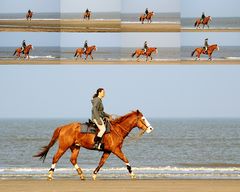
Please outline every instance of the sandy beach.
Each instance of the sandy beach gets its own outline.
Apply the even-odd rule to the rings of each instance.
[[[180,65],[178,64],[185,65],[200,65],[204,64],[206,65],[221,64],[225,65],[226,64],[240,64],[240,59],[226,60],[214,60],[210,61],[206,60],[196,60],[198,61],[192,60],[184,60],[180,61],[174,60],[154,60],[146,62],[147,61],[141,60],[138,62],[135,60],[111,60],[107,61],[99,60],[86,60],[88,61],[71,59],[59,60],[38,59],[27,60],[11,59],[13,60],[7,59],[9,60],[0,60],[0,65],[6,65],[10,64],[15,65],[15,64],[32,65],[42,65],[47,64],[45,65],[52,64],[70,64],[79,65],[77,64],[84,65],[115,65],[119,64],[124,65],[132,65],[130,64],[139,65],[155,65],[159,64],[166,65],[170,64],[171,65]]]
[[[23,60],[24,59],[18,60],[19,59],[15,60],[14,59],[12,60],[0,60],[0,65],[13,64],[24,64],[22,65],[29,64],[41,64],[39,65],[46,64],[72,64],[77,65],[75,64],[88,65],[93,65],[97,64],[101,65],[102,64],[106,65],[119,64],[127,64],[127,65],[131,64],[135,64],[139,65],[141,64],[145,65],[154,64],[180,64],[175,60],[162,60],[164,61],[155,60],[149,61],[147,62],[143,60],[141,60],[138,62],[135,60],[111,60],[107,61],[97,60],[86,60],[88,61],[71,59],[59,60],[53,60],[41,59]]]
[[[121,31],[124,32],[180,32],[180,24],[174,24],[168,23],[170,24],[153,23],[147,24],[149,23],[140,24],[142,23],[121,23]]]
[[[25,21],[27,20],[0,20],[0,31],[8,31],[12,32],[16,31],[27,32],[77,32],[119,32],[120,30],[120,21],[118,20],[93,20],[87,21],[80,19],[65,19],[59,20],[55,19],[51,20],[42,20],[38,19],[40,20]]]
[[[240,32],[240,28],[234,28],[230,29],[224,28],[220,29],[214,28],[207,29],[206,27],[206,29],[202,29],[188,28],[183,28],[182,27],[181,32]]]
[[[41,180],[31,180],[28,179],[24,180],[0,180],[0,191],[5,192],[9,191],[14,192],[47,192],[45,191],[53,192],[80,192],[78,191],[97,192],[95,191],[102,192],[160,192],[199,192],[239,192],[240,188],[240,184],[239,180],[101,180],[93,181],[89,180],[85,181],[65,179],[55,180],[51,181]]]

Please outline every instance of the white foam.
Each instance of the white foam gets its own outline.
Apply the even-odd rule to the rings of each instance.
[[[54,59],[56,58],[50,55],[46,55],[48,56],[30,56],[31,59]]]
[[[180,22],[176,22],[166,21],[154,21],[150,23],[144,22],[144,24],[155,24],[153,23],[158,24],[180,24]],[[141,24],[141,22],[139,21],[123,21],[120,23],[127,24]]]

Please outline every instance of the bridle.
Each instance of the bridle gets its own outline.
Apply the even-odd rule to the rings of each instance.
[[[146,127],[148,127],[146,129],[142,129],[142,130],[139,135],[140,136],[144,134],[149,127],[150,129],[150,125],[145,125],[147,124],[143,121],[142,120],[143,117],[146,118],[143,116],[140,117],[138,114],[136,120],[134,123],[134,124],[138,124],[137,123],[139,120],[140,118],[141,123]],[[122,130],[126,133],[128,134],[130,132],[124,128],[124,127],[119,124],[116,125],[119,126],[121,129]],[[114,132],[120,137],[123,137],[121,136],[120,136],[118,132],[117,131],[113,129]],[[112,126],[111,122],[109,120],[110,125]]]

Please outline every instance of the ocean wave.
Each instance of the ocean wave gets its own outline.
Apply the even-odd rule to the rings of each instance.
[[[45,56],[30,56],[31,59],[55,59],[56,57],[49,55]]]
[[[154,23],[157,24],[180,24],[180,22],[166,21],[154,21],[149,24],[153,23],[154,25]],[[121,23],[126,24],[141,24],[141,22],[139,21],[121,21]],[[143,24],[148,24],[146,22]]]
[[[177,178],[182,179],[182,178],[189,179],[240,179],[240,167],[183,167],[166,166],[162,167],[133,167],[132,169],[138,178],[153,179]],[[47,176],[49,168],[0,168],[0,179],[12,179],[27,178],[31,177],[32,178],[44,178]],[[102,168],[99,174],[102,178],[113,179],[113,178],[120,179],[128,178],[128,172],[126,167],[114,167],[110,168]],[[74,168],[56,168],[55,177],[64,178],[75,177],[77,174]],[[83,171],[87,177],[91,177],[92,173],[95,168],[82,168]]]

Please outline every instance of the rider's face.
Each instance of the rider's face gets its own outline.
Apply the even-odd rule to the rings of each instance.
[[[99,95],[102,99],[105,95],[105,90],[101,90],[103,91],[99,92]]]

